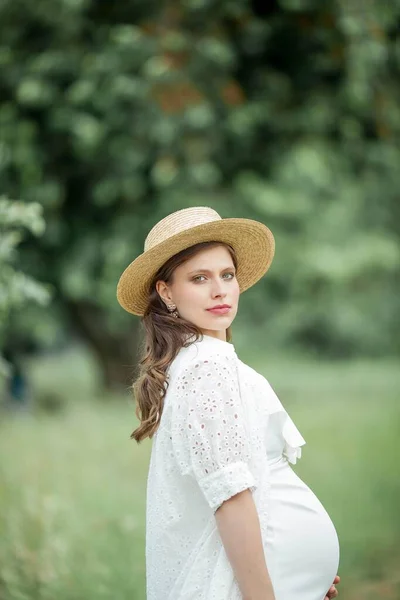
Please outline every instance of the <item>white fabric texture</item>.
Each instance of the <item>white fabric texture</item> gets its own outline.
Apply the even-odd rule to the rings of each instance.
[[[147,600],[241,600],[242,597],[217,529],[214,513],[225,500],[248,488],[252,491],[259,517],[266,560],[277,600],[323,600],[336,574],[339,561],[339,545],[335,529],[325,509],[310,489],[290,468],[301,456],[301,448],[305,441],[266,379],[239,359],[232,344],[205,335],[202,340],[181,349],[168,371],[168,386],[159,428],[153,439],[147,486],[146,533],[146,562]]]
[[[203,357],[188,363],[177,376],[174,388],[179,399],[172,408],[172,439],[174,452],[182,475],[189,474],[194,477],[211,509],[215,510],[227,499],[239,492],[254,486],[254,479],[248,464],[251,457],[250,446],[245,428],[245,421],[240,401],[239,389],[235,370],[228,356],[220,355],[217,360]]]

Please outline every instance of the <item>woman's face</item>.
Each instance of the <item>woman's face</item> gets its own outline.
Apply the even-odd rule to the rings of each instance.
[[[223,246],[215,246],[200,251],[174,270],[172,281],[169,285],[162,281],[157,282],[156,288],[161,297],[168,303],[175,304],[178,312],[181,317],[191,322],[201,329],[204,334],[226,340],[226,330],[232,323],[237,313],[240,292],[233,261],[227,248]],[[229,310],[218,312],[208,310],[219,305],[229,305]]]

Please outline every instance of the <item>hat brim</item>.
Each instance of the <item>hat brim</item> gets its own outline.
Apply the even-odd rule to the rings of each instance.
[[[241,293],[256,283],[268,270],[274,257],[275,247],[274,236],[267,226],[255,220],[240,218],[226,218],[192,227],[171,237],[138,256],[122,273],[117,286],[117,300],[126,311],[139,316],[143,316],[147,308],[151,282],[160,267],[171,257],[181,251],[198,243],[210,241],[224,242],[232,247],[236,254],[238,263],[237,278]]]

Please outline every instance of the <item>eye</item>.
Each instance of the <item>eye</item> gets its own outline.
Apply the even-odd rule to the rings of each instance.
[[[234,278],[235,277],[235,273],[233,272],[227,272],[222,275],[223,278],[230,280]],[[206,276],[204,275],[198,275],[196,276],[195,276],[191,279],[195,282],[201,282],[201,278],[206,278]],[[227,276],[229,277],[226,277]]]

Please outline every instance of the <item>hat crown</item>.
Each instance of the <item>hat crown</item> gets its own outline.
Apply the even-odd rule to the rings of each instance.
[[[145,240],[144,249],[145,252],[157,245],[163,242],[172,236],[191,228],[211,222],[222,220],[219,214],[213,209],[209,207],[192,207],[177,211],[167,216],[157,223],[150,231]]]

